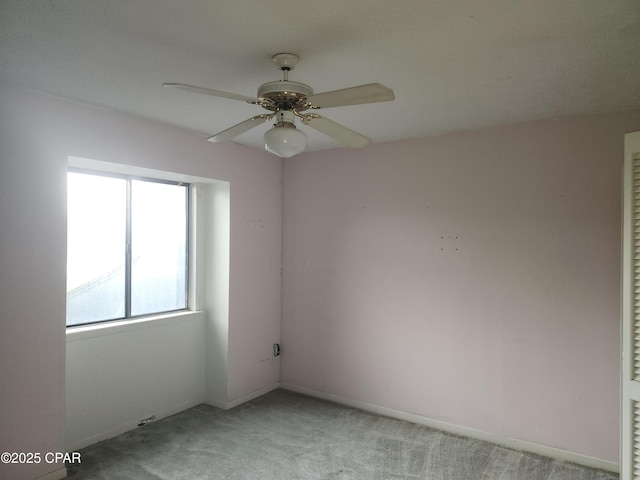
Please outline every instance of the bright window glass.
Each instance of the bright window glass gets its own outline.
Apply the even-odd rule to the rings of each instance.
[[[187,198],[184,189],[175,185],[133,180],[131,193],[132,205],[131,237],[132,241],[131,306],[131,316],[142,315],[156,312],[176,310],[186,308],[186,291],[187,271],[185,261],[186,257],[187,239],[186,223],[187,219]]]
[[[68,172],[68,240],[67,263],[67,326],[72,326],[186,309],[188,286],[188,185],[122,177],[105,176],[81,172]]]

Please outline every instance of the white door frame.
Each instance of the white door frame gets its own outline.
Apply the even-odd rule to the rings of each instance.
[[[624,182],[623,187],[623,221],[622,282],[621,375],[621,480],[631,480],[640,479],[640,132],[625,134]]]

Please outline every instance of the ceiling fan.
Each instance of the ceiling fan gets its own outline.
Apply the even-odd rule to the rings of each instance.
[[[229,141],[241,134],[270,120],[275,119],[274,127],[264,134],[265,149],[283,158],[287,158],[302,152],[306,146],[306,134],[295,126],[296,116],[305,125],[318,130],[348,147],[361,147],[370,143],[371,139],[355,131],[315,113],[307,113],[307,110],[381,102],[394,100],[395,96],[392,90],[378,83],[367,84],[316,94],[311,87],[303,83],[288,80],[288,72],[294,69],[300,58],[293,53],[280,53],[273,56],[272,60],[283,73],[283,79],[262,84],[258,89],[257,98],[179,83],[164,83],[162,86],[180,88],[192,92],[241,101],[260,106],[271,112],[255,116],[210,137],[207,141],[216,142]]]

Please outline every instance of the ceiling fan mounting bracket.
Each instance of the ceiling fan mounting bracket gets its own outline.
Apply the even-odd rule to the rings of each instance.
[[[278,67],[281,71],[288,71],[293,70],[300,59],[300,56],[290,53],[280,53],[273,55],[272,60]]]

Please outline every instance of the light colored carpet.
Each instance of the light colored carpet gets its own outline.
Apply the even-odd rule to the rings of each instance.
[[[69,465],[69,478],[107,480],[392,480],[616,480],[617,475],[531,454],[519,452],[484,442],[445,433],[423,426],[375,415],[283,390],[276,390],[264,396],[228,411],[202,405],[82,450],[82,464]]]

